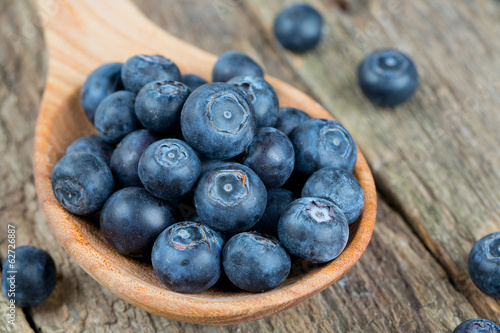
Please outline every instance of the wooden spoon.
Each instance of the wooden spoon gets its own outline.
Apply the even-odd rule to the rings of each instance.
[[[353,266],[367,247],[373,231],[376,215],[376,192],[372,175],[363,155],[358,150],[358,158],[354,173],[364,189],[365,205],[362,216],[350,229],[351,235],[347,248],[338,258],[328,264],[311,267],[302,266],[294,268],[290,277],[279,288],[263,293],[250,293],[215,287],[200,294],[182,294],[170,291],[157,279],[151,266],[128,258],[117,253],[107,244],[95,223],[87,219],[70,214],[59,205],[53,194],[50,177],[54,167],[72,141],[81,136],[95,133],[95,129],[86,118],[79,104],[78,93],[87,75],[98,66],[108,62],[122,62],[136,54],[161,54],[174,61],[183,73],[195,73],[209,80],[216,57],[170,35],[152,23],[133,5],[127,1],[98,0],[54,1],[36,0],[43,24],[49,56],[49,71],[35,134],[34,163],[34,174],[39,201],[55,234],[69,253],[87,273],[112,292],[129,303],[156,315],[187,322],[209,324],[224,324],[239,323],[259,319],[287,309],[323,290],[337,280]],[[266,78],[275,88],[282,106],[290,106],[302,109],[314,117],[333,118],[319,104],[303,93],[280,80],[267,76]]]

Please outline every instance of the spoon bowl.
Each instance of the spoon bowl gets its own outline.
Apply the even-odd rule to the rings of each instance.
[[[181,321],[205,324],[230,324],[256,320],[282,311],[295,305],[330,286],[351,268],[361,256],[368,244],[374,228],[376,213],[376,191],[372,175],[364,157],[359,150],[354,173],[364,190],[365,206],[360,219],[350,227],[350,237],[347,247],[340,256],[330,263],[321,265],[309,265],[304,262],[295,263],[291,274],[283,284],[273,290],[262,293],[250,293],[232,289],[219,285],[199,294],[182,294],[171,291],[158,280],[151,266],[120,255],[107,244],[95,221],[74,215],[64,210],[53,195],[51,180],[52,170],[70,144],[80,136],[97,133],[79,105],[79,91],[89,73],[100,65],[109,62],[123,62],[135,54],[160,54],[174,61],[183,73],[195,73],[208,80],[216,57],[168,34],[152,23],[133,5],[127,1],[121,0],[119,6],[112,0],[49,1],[35,0],[42,20],[49,57],[49,71],[35,132],[34,157],[34,174],[38,197],[50,225],[57,237],[69,253],[83,269],[101,284],[122,299],[153,314]],[[279,97],[280,105],[300,108],[312,116],[333,119],[331,115],[311,98],[289,85],[270,76],[265,79],[274,87]]]

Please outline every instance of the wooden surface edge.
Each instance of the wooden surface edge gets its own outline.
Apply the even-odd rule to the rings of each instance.
[[[479,316],[461,293],[470,294],[477,299],[476,305],[485,299],[475,288],[455,289],[441,268],[429,254],[431,250],[422,246],[416,233],[398,218],[398,212],[392,212],[390,199],[382,195],[375,235],[361,260],[343,278],[328,289],[294,308],[266,319],[244,324],[222,327],[189,325],[154,316],[127,304],[110,293],[80,269],[57,242],[36,202],[30,174],[32,149],[25,139],[32,140],[32,131],[43,84],[44,69],[42,44],[39,31],[35,37],[26,38],[16,45],[16,58],[0,58],[4,72],[0,72],[0,100],[2,104],[0,116],[0,150],[2,154],[0,172],[3,181],[0,192],[4,206],[0,205],[1,214],[21,228],[19,235],[21,244],[28,241],[49,251],[54,257],[61,272],[54,295],[43,305],[32,309],[32,315],[37,327],[44,332],[60,331],[69,332],[91,331],[98,328],[104,331],[142,332],[160,330],[175,332],[232,332],[236,330],[267,332],[283,331],[298,332],[313,330],[324,332],[451,332],[461,321]],[[189,1],[170,5],[162,0],[137,1],[144,12],[169,31],[216,54],[220,54],[230,47],[246,52],[259,61],[270,73],[299,86],[304,91],[317,89],[310,78],[305,79],[309,87],[303,87],[304,70],[311,70],[308,60],[311,56],[290,58],[288,53],[261,40],[262,31],[256,30],[246,12],[230,5],[230,1]],[[0,22],[1,35],[8,36],[10,23],[16,36],[20,35],[33,13],[32,8],[22,2],[8,0]],[[363,28],[361,19],[373,19],[364,14],[369,10],[385,8],[392,1],[377,0],[362,8],[354,2],[346,13],[335,14],[333,20],[356,23],[358,30]],[[380,134],[364,129],[366,134],[357,133],[355,137],[370,138],[369,144],[364,144],[367,156],[379,173],[383,175],[387,156],[382,149],[378,157],[373,150],[379,146]],[[332,109],[332,99],[340,103],[334,105],[345,125],[352,129],[352,119],[357,118],[341,103],[352,96],[348,92],[343,99],[332,89],[330,100],[322,95],[321,102]],[[405,108],[395,111],[375,111],[382,122],[372,122],[374,127],[385,126],[383,121],[390,115],[407,123]],[[343,51],[322,47],[319,52],[330,55],[332,63],[318,63],[317,67],[323,66],[327,76],[329,67],[335,66]],[[187,20],[202,23],[207,16],[214,20],[201,31],[190,29]],[[485,303],[481,316],[493,319],[497,317]],[[10,40],[0,37],[0,48],[9,52]],[[406,147],[413,132],[407,129],[400,145]],[[450,72],[443,80],[453,88],[452,82],[458,76]],[[435,110],[420,96],[417,104]],[[387,42],[385,37],[377,36],[371,44]],[[407,40],[412,45],[420,45],[415,35]],[[368,106],[362,115],[369,118],[372,111]],[[348,69],[339,67],[340,80]],[[320,10],[331,10],[326,3],[321,3]],[[488,1],[478,0],[477,7],[483,6]],[[289,63],[297,74],[290,76]],[[485,26],[480,23],[470,25],[480,29]],[[418,5],[426,11],[431,4]],[[443,1],[436,1],[435,6],[444,6]],[[339,80],[336,75],[330,77],[333,82]],[[278,61],[281,57],[286,59],[282,65]],[[402,153],[395,147],[394,155]],[[396,21],[395,27],[401,28],[400,22]],[[20,51],[19,44],[27,48]],[[455,7],[467,7],[457,3]],[[403,7],[414,7],[408,3]]]

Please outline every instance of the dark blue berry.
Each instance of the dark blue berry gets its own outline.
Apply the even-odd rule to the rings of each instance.
[[[276,18],[274,24],[274,34],[282,46],[292,51],[299,52],[307,51],[313,49],[320,42],[323,24],[323,19],[319,12],[309,5],[307,4],[295,4],[281,11]]]
[[[280,219],[278,226],[278,232],[279,238],[285,248],[292,254],[302,259],[316,263],[322,263],[330,261],[339,256],[346,246],[348,240],[349,232],[347,221],[341,210],[334,204],[331,201],[320,198],[315,198],[308,197],[295,200],[287,207]]]
[[[256,120],[253,107],[240,90],[226,83],[209,83],[198,88],[189,96],[184,105],[181,115],[181,127],[183,136],[191,146],[206,157],[213,159],[227,159],[236,156],[244,151],[250,144],[254,136],[256,127]]]
[[[353,171],[357,156],[356,146],[349,132],[339,123],[333,120],[316,118],[309,120],[303,124],[295,128],[290,137],[295,149],[295,170],[297,174],[304,178],[308,177],[318,170],[325,167],[334,167],[341,168],[349,172]]]
[[[225,82],[236,76],[249,75],[264,77],[264,73],[261,67],[252,59],[248,56],[238,51],[228,51],[220,56],[214,66],[212,74],[212,82]]]
[[[228,241],[224,247],[222,255],[222,262],[224,271],[232,283],[241,289],[251,292],[263,292],[274,288],[280,285],[287,277],[290,271],[291,265],[290,256],[274,237],[266,237],[258,233],[252,232],[246,232],[235,235]]]
[[[246,76],[240,76],[230,79],[227,83],[232,85],[243,91],[250,102],[253,105],[257,122],[257,127],[267,127],[274,126],[278,117],[278,112],[279,104],[277,95],[273,87],[261,77],[248,75]]]
[[[500,232],[495,232],[484,237],[475,243],[470,253],[468,263],[468,268],[470,276],[475,285],[483,292],[488,295],[493,297],[500,298]]]
[[[190,221],[194,222],[198,222],[202,223],[201,219],[198,214],[194,213],[196,214],[191,215],[190,220]],[[222,235],[221,236],[222,238]]]
[[[264,185],[257,175],[248,167],[234,163],[229,163],[213,169],[207,172],[201,177],[195,190],[194,202],[197,211],[202,221],[216,230],[224,232],[237,232],[247,230],[256,224],[263,214],[266,207],[267,195],[266,189]]]
[[[411,97],[418,86],[418,74],[415,66],[412,60],[405,54],[398,50],[392,49],[382,49],[374,52],[365,57],[359,66],[358,71],[358,78],[359,84],[363,92],[369,100],[375,104],[383,106],[395,106],[406,101]]]
[[[66,149],[66,154],[76,153],[80,152],[89,153],[101,158],[108,164],[110,163],[110,158],[114,151],[114,146],[106,142],[101,138],[97,135],[89,135],[78,138]]]
[[[101,138],[105,141],[112,144],[117,144],[129,133],[139,128],[140,124],[136,117],[134,109],[135,98],[135,94],[127,91],[120,91],[112,94],[105,98],[99,105],[96,112],[94,123],[97,130]]]
[[[500,325],[493,321],[485,319],[470,319],[465,321],[455,328],[454,333],[500,333]]]
[[[180,222],[169,227],[159,235],[153,246],[152,255],[152,263],[154,270],[160,281],[173,291],[184,293],[194,293],[203,291],[213,286],[219,278],[221,273],[221,253],[223,245],[223,241],[219,234],[207,226],[196,222]]]
[[[282,187],[283,189],[287,189],[293,193],[298,197],[300,197],[303,186],[307,178],[304,178],[300,176],[295,172],[292,173],[292,174]]]
[[[29,245],[24,245],[10,251],[3,264],[2,273],[2,290],[6,298],[10,300],[14,300],[16,306],[23,307],[27,307],[34,306],[41,303],[49,297],[55,288],[57,278],[57,274],[55,264],[51,256],[43,250]]]
[[[201,166],[200,160],[196,152],[187,144],[181,140],[173,139],[164,139],[155,142],[146,149],[140,159],[138,169],[139,177],[145,188],[157,197],[168,200],[178,198],[189,192],[200,176]]]
[[[273,236],[274,237],[278,237],[278,223],[281,216],[288,205],[297,198],[291,191],[284,189],[275,189],[267,192],[267,201],[266,208],[263,215],[254,227],[257,232]]]
[[[274,127],[284,133],[285,135],[290,136],[291,132],[298,126],[312,118],[308,114],[303,111],[299,109],[288,107],[282,107],[284,108],[279,108],[277,120]]]
[[[130,186],[141,187],[142,183],[138,174],[138,164],[143,152],[154,142],[158,140],[157,136],[145,129],[141,129],[133,132],[124,137],[111,156],[110,167],[117,184],[122,187],[128,187]]]
[[[193,74],[183,74],[181,77],[181,81],[193,90],[197,89],[199,87],[209,82],[197,75]]]
[[[302,193],[302,197],[319,197],[330,200],[334,203],[341,209],[345,216],[349,225],[355,222],[361,214],[364,206],[364,195],[363,190],[357,179],[350,173],[342,169],[337,168],[327,167],[317,171],[308,179],[303,188]]]
[[[64,209],[72,213],[79,215],[86,215],[93,214],[99,211],[113,191],[114,187],[114,180],[109,166],[100,158],[94,155],[87,153],[72,153],[63,157],[55,166],[51,176],[53,191],[55,196]]]
[[[197,213],[194,204],[194,191],[191,191],[179,199],[175,206],[176,206],[177,221],[183,221],[204,222],[197,218],[196,219]]]
[[[283,185],[290,176],[294,168],[295,160],[294,148],[289,138],[277,129],[270,127],[264,127],[257,130],[256,134],[243,159],[243,164],[251,168],[259,177],[268,189],[277,188]]]
[[[231,162],[227,160],[218,160],[206,159],[202,159],[201,162],[201,174],[202,174],[215,168],[226,164]]]
[[[162,200],[155,197],[143,188],[133,187],[128,187],[114,193],[106,202],[102,209],[100,217],[100,228],[106,240],[114,249],[120,253],[137,259],[148,260],[151,254],[151,249],[158,235],[168,227],[176,222],[175,217],[175,212],[168,202]]]
[[[143,86],[152,81],[180,81],[181,75],[179,69],[171,60],[159,55],[137,55],[128,59],[122,68],[121,73],[122,82],[126,90],[130,91],[137,94]]]
[[[122,63],[109,63],[99,67],[88,76],[80,92],[80,102],[83,109],[89,120],[94,124],[94,119],[95,113],[100,102],[109,95],[124,88],[121,79],[121,75]]]
[[[138,119],[146,129],[158,133],[179,132],[180,124],[180,115],[183,105],[190,93],[190,88],[183,83],[175,81],[154,81],[145,85],[139,92],[136,98],[135,105],[135,113]]]

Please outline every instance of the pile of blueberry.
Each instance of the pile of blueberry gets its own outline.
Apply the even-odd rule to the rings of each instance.
[[[239,52],[231,51],[220,56],[213,69],[212,84],[193,74],[182,74],[172,61],[157,55],[136,55],[122,63],[105,64],[90,74],[81,90],[80,98],[83,109],[99,133],[77,139],[68,147],[65,155],[56,165],[52,174],[52,185],[55,196],[64,209],[78,215],[100,214],[100,228],[104,237],[117,252],[135,259],[151,263],[159,279],[173,291],[188,293],[199,292],[211,287],[219,280],[228,281],[244,291],[261,292],[277,287],[288,277],[294,259],[320,264],[333,260],[343,252],[349,237],[349,228],[361,215],[364,204],[363,188],[352,174],[357,156],[356,146],[349,132],[338,122],[328,119],[313,119],[301,110],[289,107],[280,108],[275,90],[264,78],[263,70],[254,60]]]

